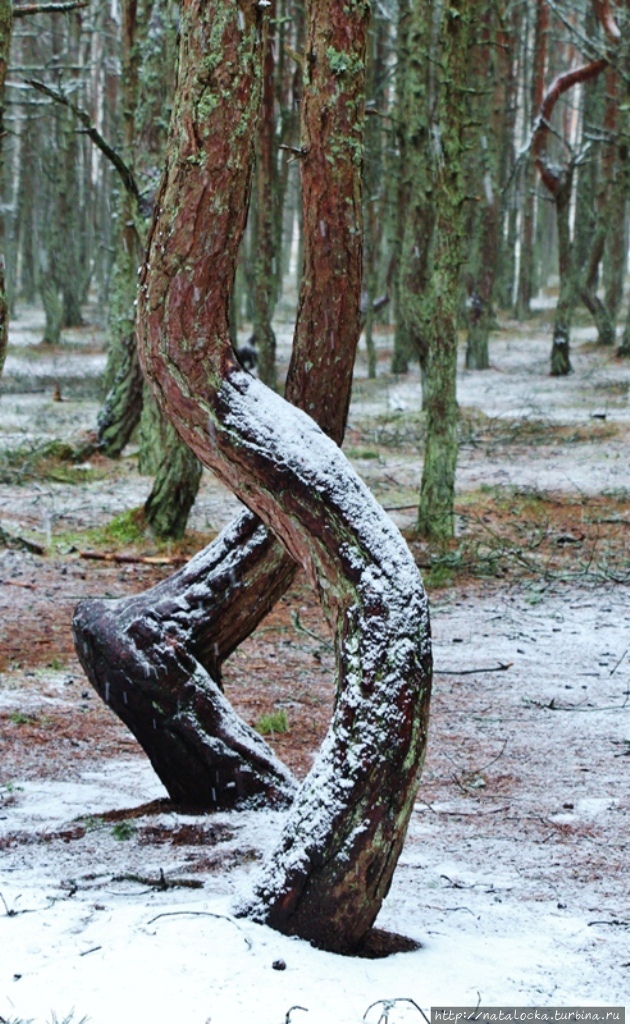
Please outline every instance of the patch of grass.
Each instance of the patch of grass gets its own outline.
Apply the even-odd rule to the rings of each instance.
[[[10,713],[9,720],[12,724],[19,725],[34,724],[36,721],[35,717],[19,711]]]
[[[379,458],[379,452],[370,449],[358,448],[349,448],[346,452],[348,458],[361,459],[366,460]]]
[[[85,447],[76,447],[66,442],[56,440],[54,441],[8,449],[0,451],[0,483],[13,486],[22,484],[34,479],[45,480],[73,485],[80,484],[103,478],[106,474],[104,470],[98,469],[83,463],[86,455]]]
[[[530,489],[484,487],[457,499],[456,513],[461,532],[457,540],[438,546],[423,542],[410,530],[405,531],[428,589],[449,586],[468,578],[496,577],[544,582],[547,586],[555,581],[582,581],[591,583],[624,582],[630,581],[630,559],[628,555],[628,540],[630,536],[630,496],[624,493],[616,496],[572,496],[553,494]]]
[[[0,790],[10,794],[17,792],[23,791],[23,787],[20,785],[11,781],[5,782],[7,783],[0,784]]]
[[[205,547],[216,536],[215,532],[201,533],[200,531],[188,530],[183,538],[175,541],[168,538],[161,539],[154,536],[149,527],[142,506],[120,514],[102,526],[81,531],[71,530],[55,533],[55,547],[62,555],[74,550],[95,550],[99,552],[117,552],[125,549],[137,555],[163,555],[185,558]]]
[[[125,820],[115,823],[112,829],[112,834],[115,839],[119,841],[128,841],[136,834],[136,827],[130,822]]]
[[[104,826],[104,819],[98,816],[91,815],[81,816],[78,820],[83,824],[86,832],[93,831]]]
[[[590,420],[585,423],[562,425],[543,418],[527,417],[512,418],[504,417],[490,417],[475,409],[460,410],[458,421],[458,442],[460,446],[485,448],[487,450],[516,445],[532,446],[537,445],[557,445],[576,444],[607,440],[619,435],[620,429],[617,424],[596,420]]]
[[[287,733],[289,730],[289,725],[286,713],[283,709],[269,714],[262,714],[254,728],[262,735],[269,735],[275,733]]]

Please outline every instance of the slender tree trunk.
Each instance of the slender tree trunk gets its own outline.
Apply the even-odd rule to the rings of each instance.
[[[423,291],[418,285],[426,271],[422,266],[406,281],[408,309],[416,314],[426,375],[426,394],[427,430],[418,515],[418,529],[423,535],[440,540],[452,538],[454,530],[454,487],[457,450],[456,426],[457,418],[456,392],[457,328],[459,297],[459,274],[464,255],[463,248],[465,195],[463,173],[464,146],[463,129],[468,119],[467,100],[469,49],[479,18],[479,3],[463,4],[458,0],[444,4],[440,26],[442,47],[435,120],[431,133],[433,148],[431,163],[431,216],[435,218],[430,256],[430,270]],[[408,223],[415,228],[406,247],[419,264],[417,254],[426,244],[419,218],[426,208],[427,200],[416,198],[422,195],[423,162],[417,164],[419,179],[414,179],[412,202],[418,204]],[[408,120],[408,144],[410,151],[426,131],[426,116],[422,104],[418,103],[416,116]],[[421,0],[415,0],[413,22],[420,38],[427,38],[427,5]],[[412,84],[411,95],[422,88]],[[418,66],[412,58],[410,69]]]
[[[619,206],[615,192],[620,187],[615,181],[616,136],[618,131],[618,80],[616,72],[609,68],[604,76],[601,100],[597,109],[598,116],[596,124],[603,123],[606,136],[600,160],[594,164],[600,175],[595,174],[582,204],[578,202],[576,218],[586,219],[584,207],[588,204],[592,210],[591,225],[588,240],[589,244],[582,258],[580,295],[585,305],[593,317],[598,333],[598,340],[601,345],[614,346],[616,338],[616,323],[612,312],[598,294],[599,277],[607,240],[611,232],[613,211]]]
[[[257,142],[256,177],[257,199],[257,243],[254,262],[253,317],[254,334],[258,350],[258,371],[260,379],[271,387],[276,387],[276,340],[272,325],[274,301],[275,225],[274,209],[276,180],[274,66],[276,0],[271,0],[270,19],[266,24],[265,55],[263,69],[263,88],[262,113]]]
[[[551,360],[551,376],[563,376],[572,372],[570,357],[570,335],[572,318],[578,295],[575,263],[570,225],[570,207],[572,187],[572,172],[567,170],[562,185],[555,193],[554,198],[558,239],[558,259],[560,287],[554,318]]]
[[[137,272],[141,262],[144,227],[138,216],[135,200],[126,192],[119,200],[119,207],[122,230],[118,253],[111,279],[109,315],[109,348],[105,381],[106,395],[97,419],[97,445],[102,452],[112,458],[119,457],[141,420],[143,380],[137,354],[137,341],[135,325],[135,301],[137,290]]]
[[[4,177],[4,160],[3,153],[5,133],[4,126],[5,92],[5,84],[8,70],[10,54],[12,29],[12,5],[11,0],[0,0],[0,182]],[[0,376],[4,366],[8,341],[8,305],[5,280],[6,253],[5,220],[2,204],[0,204]]]
[[[435,220],[435,209],[430,162],[430,132],[429,115],[431,90],[429,54],[433,44],[430,6],[414,2],[410,8],[409,26],[404,41],[407,45],[405,61],[406,77],[402,92],[401,120],[404,125],[405,137],[403,150],[405,161],[401,168],[406,207],[399,290],[400,310],[408,341],[418,356],[423,380],[426,376],[427,340],[424,302],[430,269],[430,256]]]
[[[571,161],[560,167],[548,160],[545,152],[553,113],[561,96],[579,84],[590,82],[603,72],[608,65],[608,57],[603,57],[558,75],[543,95],[534,132],[533,149],[537,168],[544,184],[554,201],[558,236],[558,253],[560,292],[555,316],[551,357],[551,376],[562,376],[571,372],[569,349],[571,321],[579,286],[576,247],[571,237],[570,213],[574,166]],[[619,31],[611,15],[608,3],[601,3],[595,5],[595,12],[610,41],[616,45],[620,37]],[[537,50],[535,60],[535,74],[539,95],[543,94],[546,36],[537,34]],[[547,7],[545,0],[538,0],[539,10],[545,11]]]
[[[473,150],[475,191],[478,197],[471,219],[472,225],[468,266],[468,332],[465,362],[468,369],[483,370],[489,368],[489,335],[494,316],[493,299],[499,256],[501,251],[500,148],[505,139],[507,106],[506,83],[509,64],[505,56],[500,60],[499,55],[508,49],[504,40],[499,38],[499,24],[502,12],[500,3],[496,2],[486,8],[483,16],[482,37],[473,51],[471,85],[478,94],[479,117],[482,126],[476,134]]]
[[[390,884],[412,808],[425,744],[430,670],[426,601],[417,570],[402,538],[352,470],[339,448],[308,418],[239,367],[229,341],[228,306],[249,191],[258,99],[255,83],[260,67],[260,12],[245,0],[218,0],[213,4],[191,2],[184,9],[179,87],[174,119],[175,128],[140,289],[138,326],[141,358],[157,399],[196,454],[265,519],[294,558],[303,565],[319,594],[335,633],[338,668],[338,695],[332,725],[316,764],[297,795],[280,839],[246,912],[285,933],[296,934],[332,951],[353,953],[366,938]],[[352,34],[345,31],[353,11],[346,6],[343,18],[330,19],[316,45],[334,75],[363,75],[363,62],[350,63]],[[213,34],[221,40],[221,54],[213,71],[222,82],[224,99],[207,119],[199,119],[198,104],[207,86],[198,73]],[[337,139],[338,146],[350,150],[349,139]],[[357,33],[366,21],[362,7]]]
[[[393,136],[397,151],[393,189],[395,208],[393,237],[391,255],[387,278],[387,289],[393,291],[394,341],[391,369],[393,374],[408,373],[412,349],[404,314],[402,290],[403,254],[406,222],[409,205],[409,183],[407,177],[407,139],[405,115],[406,92],[408,77],[409,50],[410,0],[399,0],[397,31],[397,53]]]

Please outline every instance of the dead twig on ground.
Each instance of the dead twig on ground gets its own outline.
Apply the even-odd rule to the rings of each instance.
[[[242,930],[234,919],[228,915],[224,915],[207,911],[201,911],[184,910],[180,911],[163,912],[150,919],[147,923],[149,926],[161,918],[179,916],[200,916],[209,917],[221,920],[225,920],[234,925],[241,934],[248,949],[252,949],[252,944],[248,937],[244,935]]]
[[[41,545],[31,541],[19,535],[13,535],[0,526],[0,546],[4,546],[8,548],[16,548],[26,550],[34,554],[45,555],[45,548]]]
[[[173,566],[185,564],[189,559],[184,556],[140,556],[110,552],[98,552],[90,550],[79,551],[79,557],[86,560],[90,560],[128,564],[141,564],[163,566]]]
[[[163,891],[181,887],[195,889],[203,888],[203,881],[196,879],[178,878],[166,879],[163,869],[160,869],[159,877],[154,877],[144,876],[133,873],[123,873],[112,877],[112,882],[118,882],[129,881],[148,886],[152,889],[157,889]]]
[[[374,1002],[366,1009],[362,1019],[366,1020],[368,1013],[376,1006],[381,1005],[383,1008],[377,1024],[388,1024],[389,1018],[389,1011],[392,1010],[397,1003],[404,1002],[411,1004],[421,1015],[428,1024],[430,1024],[429,1018],[417,1003],[411,997],[398,997],[389,999],[381,999]]]
[[[436,675],[466,675],[505,671],[512,667],[514,663],[500,663],[496,666],[454,670],[443,669],[435,667],[434,671]]]

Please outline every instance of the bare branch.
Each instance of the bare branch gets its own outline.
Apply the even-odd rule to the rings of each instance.
[[[19,18],[44,13],[62,13],[88,7],[89,5],[89,0],[67,0],[67,2],[57,2],[16,5],[13,9],[13,18]]]
[[[610,43],[616,46],[621,40],[621,32],[612,13],[609,0],[594,0],[594,7],[595,13]]]
[[[26,79],[27,84],[57,102],[71,110],[77,119],[84,127],[85,133],[115,168],[119,175],[127,192],[133,196],[139,209],[140,207],[141,199],[138,187],[132,171],[117,152],[110,146],[93,124],[88,113],[76,105],[63,93],[36,79]]]
[[[537,168],[543,182],[553,195],[561,188],[562,178],[545,162],[544,151],[546,138],[550,131],[550,123],[552,114],[559,99],[575,85],[586,82],[600,74],[608,65],[608,59],[603,58],[593,61],[567,72],[558,75],[549,87],[542,100],[533,138],[533,151]]]

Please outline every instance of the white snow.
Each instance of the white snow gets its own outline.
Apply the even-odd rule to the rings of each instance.
[[[21,839],[1,850],[0,883],[0,1016],[49,1021],[51,1013],[87,1015],[91,1024],[207,1024],[282,1024],[291,1006],[305,1007],[290,1018],[308,1024],[358,1024],[375,1001],[408,996],[426,1010],[438,1004],[549,1005],[624,1005],[629,990],[627,929],[610,922],[628,918],[627,889],[628,796],[622,782],[625,758],[614,759],[630,736],[629,675],[623,664],[613,671],[627,644],[627,593],[623,587],[541,595],[535,604],[518,592],[494,591],[485,596],[446,596],[433,610],[437,678],[429,759],[403,852],[378,925],[420,940],[422,949],[376,961],[338,957],[231,914],[235,905],[251,890],[257,865],[230,863],[229,853],[254,849],[265,855],[276,843],[285,815],[279,812],[223,813],[195,819],[166,813],[148,820],[173,829],[186,822],[229,826],[230,835],[207,848],[115,840],[111,824],[99,824],[99,816],[117,807],[134,807],[164,794],[149,765],[138,759],[96,765],[77,781],[20,783],[0,791],[0,842],[16,832]],[[203,890],[148,891],[146,885],[111,880],[126,871],[156,877],[162,868],[167,878],[195,877],[204,881]],[[71,829],[79,815],[92,815],[93,825],[81,839],[39,838],[56,830]],[[510,671],[458,677],[439,673],[501,662],[513,661]],[[463,778],[468,771],[485,777],[486,788],[463,791],[446,778],[451,772]],[[192,872],[195,854],[223,854],[225,868]],[[410,1004],[396,1003],[390,1012],[390,1024],[421,1019]],[[504,792],[496,782],[503,771],[518,780]],[[582,710],[553,711],[550,699]],[[376,1006],[366,1019],[376,1024],[381,1010]],[[286,971],[272,969],[276,960],[286,961]]]

